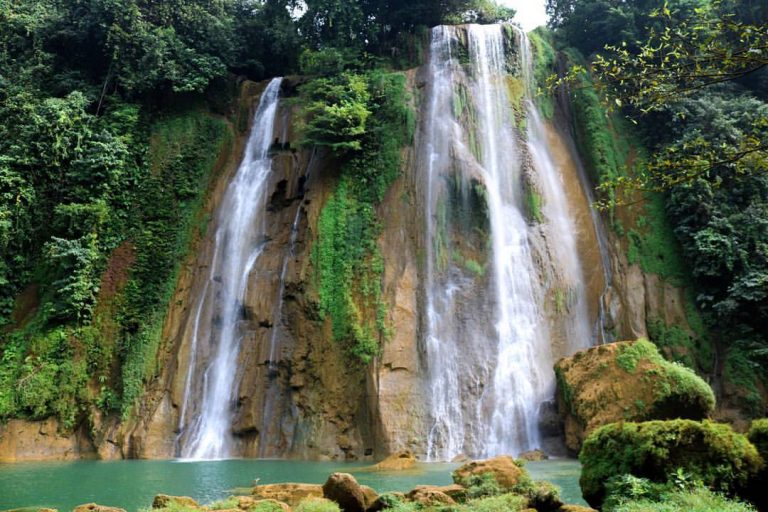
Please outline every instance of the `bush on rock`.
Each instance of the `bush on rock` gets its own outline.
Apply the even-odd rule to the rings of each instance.
[[[762,461],[755,448],[744,435],[733,432],[730,426],[707,421],[673,420],[636,423],[616,423],[603,426],[591,434],[585,442],[579,457],[582,464],[580,484],[585,499],[592,507],[600,508],[606,496],[606,482],[617,475],[632,475],[648,479],[653,482],[664,483],[679,470],[712,489],[730,494],[744,493],[762,465]]]

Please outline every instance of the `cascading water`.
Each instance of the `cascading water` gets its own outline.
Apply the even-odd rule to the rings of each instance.
[[[427,441],[427,458],[446,461],[460,454],[482,456],[519,452],[540,446],[539,408],[551,398],[554,390],[553,359],[547,301],[556,285],[567,299],[566,330],[575,339],[589,346],[592,338],[583,274],[563,186],[543,135],[543,124],[534,105],[528,82],[530,62],[527,38],[500,25],[459,27],[438,26],[432,31],[426,110],[419,137],[420,169],[425,180],[427,249],[425,268],[425,305],[424,346],[431,403],[429,409],[431,425]],[[530,221],[525,189],[535,188],[542,195],[541,219]]]
[[[179,453],[181,457],[195,459],[214,459],[232,456],[233,437],[231,427],[237,373],[237,359],[243,334],[240,328],[243,313],[242,308],[249,276],[263,249],[265,233],[264,216],[268,179],[271,169],[270,147],[272,142],[281,82],[280,77],[271,81],[262,94],[242,161],[226,191],[218,210],[218,228],[215,235],[215,247],[207,281],[195,309],[183,403],[180,415]]]

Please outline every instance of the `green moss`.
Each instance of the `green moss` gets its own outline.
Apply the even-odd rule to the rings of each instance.
[[[659,355],[655,346],[646,340],[640,340],[630,344],[622,344],[617,353],[616,360],[618,366],[629,373],[634,373],[639,362],[644,359],[656,364],[663,364],[664,362]]]
[[[148,164],[151,170],[138,201],[140,219],[133,234],[137,257],[124,293],[123,309],[120,314],[122,325],[129,333],[121,347],[122,371],[122,408],[124,417],[128,415],[147,382],[156,375],[162,328],[168,304],[172,296],[182,264],[200,227],[202,205],[216,160],[233,143],[233,135],[224,119],[211,116],[202,110],[192,109],[173,114],[159,120],[153,125]]]
[[[552,32],[543,27],[539,27],[528,34],[533,51],[534,79],[537,90],[537,104],[543,116],[548,119],[552,118],[554,114],[554,99],[550,93],[546,93],[547,89],[547,79],[555,70],[556,58],[556,54],[552,37]]]
[[[670,399],[676,408],[689,407],[691,411],[677,410],[678,415],[691,414],[691,418],[695,414],[711,414],[715,406],[715,398],[712,390],[707,383],[703,380],[692,370],[680,364],[666,361],[651,342],[642,339],[632,343],[624,344],[619,348],[616,358],[617,365],[629,373],[634,373],[641,361],[646,361],[654,367],[646,373],[654,385],[654,406],[648,410],[649,415],[663,414],[663,417],[669,417],[669,413],[675,411],[666,411],[665,408],[672,406],[669,402]]]
[[[543,201],[542,196],[533,188],[527,185],[525,195],[525,204],[527,217],[531,222],[542,223],[544,219],[542,209]]]
[[[573,417],[577,418],[581,417],[577,413],[573,398],[573,390],[568,383],[562,370],[559,366],[555,366],[555,373],[559,396],[562,396],[565,405],[567,409]]]
[[[616,423],[600,427],[588,437],[579,456],[582,466],[580,483],[585,499],[593,506],[600,507],[606,495],[605,483],[613,477],[620,475],[632,475],[648,479],[654,482],[664,483],[680,468],[694,479],[702,482],[707,487],[729,493],[743,492],[763,463],[755,448],[744,435],[733,432],[730,426],[705,421],[673,420],[638,423]]]
[[[664,198],[660,193],[646,194],[646,201],[644,205],[644,214],[638,217],[637,222],[638,230],[632,229],[628,232],[630,247],[628,258],[631,263],[639,263],[644,272],[656,274],[677,286],[682,286],[690,282],[690,273],[681,258],[682,249],[672,229],[664,209]]]
[[[404,75],[372,72],[355,78],[356,82],[364,81],[369,91],[370,104],[365,107],[373,113],[365,133],[355,135],[363,142],[359,148],[345,155],[338,184],[322,209],[319,216],[316,242],[312,249],[315,282],[319,293],[319,310],[321,318],[330,318],[334,341],[342,343],[348,356],[367,364],[378,353],[380,341],[387,336],[388,330],[385,322],[386,306],[382,297],[381,282],[383,262],[376,243],[381,228],[374,209],[400,172],[400,154],[402,146],[410,141]],[[317,88],[310,88],[314,104],[318,103]],[[312,141],[320,137],[323,133],[314,133]],[[344,145],[344,141],[334,139],[336,143]]]

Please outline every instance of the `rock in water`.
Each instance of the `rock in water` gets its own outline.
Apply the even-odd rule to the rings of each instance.
[[[454,505],[456,504],[455,500],[442,491],[436,486],[418,486],[406,495],[407,499],[424,507],[432,507],[446,505]]]
[[[558,361],[555,366],[558,407],[564,419],[567,449],[577,454],[585,438],[598,427],[618,421],[640,421],[681,418],[699,420],[707,417],[714,411],[715,399],[711,388],[691,370],[663,359],[655,345],[646,340],[613,343],[594,347]]]
[[[195,500],[186,496],[168,496],[170,495],[159,494],[154,497],[152,505],[152,509],[159,509],[168,508],[173,506],[198,508],[199,506]]]
[[[126,512],[125,509],[120,508],[101,505],[94,503],[89,503],[87,504],[79,505],[73,509],[73,512]]]
[[[309,498],[319,498],[323,496],[323,490],[322,486],[315,484],[287,483],[275,484],[260,485],[253,488],[252,495],[253,497],[264,500],[270,499],[286,503],[293,508],[298,505],[300,501]]]
[[[508,456],[500,456],[490,459],[470,462],[460,467],[454,471],[453,476],[454,482],[461,485],[467,485],[471,476],[489,473],[493,475],[500,486],[507,490],[511,489],[516,485],[523,474],[524,470],[517,465],[512,457]]]
[[[365,512],[367,506],[364,491],[353,476],[347,473],[333,473],[322,487],[324,497],[337,503],[343,512]]]
[[[530,450],[519,454],[518,458],[528,461],[539,461],[546,460],[549,458],[542,450],[538,449],[533,449],[535,450]]]
[[[379,470],[401,470],[413,468],[416,464],[417,460],[414,454],[408,450],[403,450],[387,457],[383,460],[373,466],[372,469]]]

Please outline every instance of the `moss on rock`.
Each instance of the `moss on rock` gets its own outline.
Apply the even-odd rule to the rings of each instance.
[[[666,482],[676,471],[681,470],[710,488],[730,494],[743,494],[762,466],[762,461],[756,449],[745,436],[734,432],[729,425],[713,423],[709,421],[674,420],[637,423],[615,423],[601,427],[590,435],[585,442],[579,457],[582,464],[580,483],[584,498],[592,507],[600,508],[606,493],[605,484],[612,477],[620,475],[632,475],[656,482]]]
[[[567,448],[577,453],[584,439],[598,427],[618,421],[639,421],[680,418],[700,420],[707,417],[714,411],[715,399],[711,388],[691,370],[679,364],[666,361],[659,353],[655,345],[645,340],[608,344],[582,351],[571,357],[562,359],[555,365],[558,388],[557,395],[559,412],[564,416]]]

